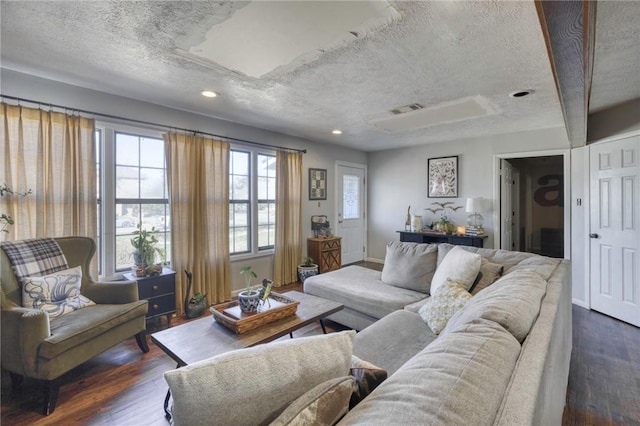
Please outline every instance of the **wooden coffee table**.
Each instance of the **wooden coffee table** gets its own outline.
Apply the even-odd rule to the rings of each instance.
[[[237,334],[217,322],[210,316],[157,332],[151,335],[151,340],[176,362],[178,367],[185,366],[204,359],[234,350],[245,348],[272,341],[279,338],[314,322],[319,320],[325,335],[326,331],[322,320],[328,316],[343,309],[343,304],[295,291],[290,291],[282,294],[290,298],[300,301],[295,315],[290,316],[262,326],[242,334]],[[170,394],[168,391],[165,401],[164,407],[167,418],[171,418],[168,409]]]

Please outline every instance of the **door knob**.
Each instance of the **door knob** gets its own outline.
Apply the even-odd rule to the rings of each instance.
[[[590,233],[589,236],[591,238],[596,239],[600,238],[599,234],[595,233]]]

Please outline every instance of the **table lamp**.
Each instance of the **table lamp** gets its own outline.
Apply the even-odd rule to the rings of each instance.
[[[470,231],[483,231],[483,222],[484,220],[482,216],[479,212],[484,210],[484,206],[483,199],[478,197],[479,198],[467,198],[465,211],[468,213],[473,213],[468,217],[467,224],[468,224],[467,233]]]

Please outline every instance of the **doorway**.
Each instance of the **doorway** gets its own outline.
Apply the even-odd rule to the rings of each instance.
[[[365,238],[366,223],[365,219],[366,193],[365,187],[366,181],[366,166],[360,164],[337,162],[336,169],[337,203],[336,201],[338,223],[336,229],[338,236],[342,237],[341,245],[342,249],[342,265],[358,262],[364,260],[366,251]]]
[[[505,158],[498,158],[498,175],[496,215],[498,225],[494,241],[502,249],[534,253],[555,258],[570,258],[569,209],[565,208],[568,196],[568,152],[556,152],[512,154]]]

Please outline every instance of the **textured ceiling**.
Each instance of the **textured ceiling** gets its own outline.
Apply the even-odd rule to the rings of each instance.
[[[211,28],[231,18],[248,2],[170,1],[51,1],[1,1],[1,67],[67,83],[298,136],[320,142],[329,142],[368,151],[559,126],[564,122],[534,1],[488,2],[407,2],[388,2],[401,16],[389,24],[362,34],[354,30],[348,43],[337,43],[314,53],[292,67],[283,66],[256,79],[209,62],[197,61],[183,53],[204,42]],[[391,109],[416,102],[427,108],[450,105],[468,98],[485,99],[493,114],[422,128],[389,132],[370,124],[392,116]],[[627,17],[624,10],[609,4],[624,21],[627,32],[639,18]],[[508,97],[509,92],[533,88],[534,94],[520,99]],[[592,105],[603,107],[620,101],[621,92],[601,102],[592,100]],[[208,100],[199,94],[204,88],[218,92],[220,97]],[[596,63],[593,85],[611,66],[600,69]],[[609,47],[596,44],[597,55],[610,55]],[[335,127],[345,131],[340,137],[330,134]],[[619,34],[612,33],[608,43],[615,44]],[[235,39],[224,40],[233,48]]]

